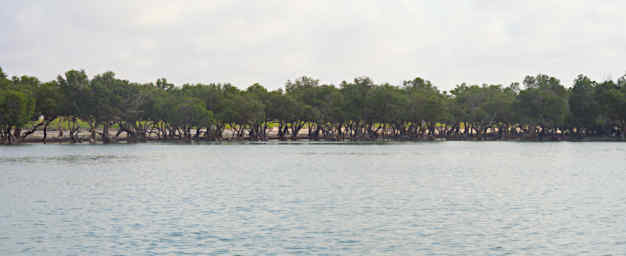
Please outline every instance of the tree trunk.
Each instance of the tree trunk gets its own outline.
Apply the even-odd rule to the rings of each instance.
[[[64,132],[62,125],[63,118],[61,118],[57,124],[57,137],[61,138],[62,136],[63,138]]]
[[[91,135],[90,136],[90,141],[88,141],[92,144],[96,143],[96,139],[97,133],[96,128],[98,124],[99,123],[95,122],[89,121]]]
[[[51,122],[46,122],[43,128],[43,136],[42,140],[43,144],[46,144],[47,134],[47,130],[48,126],[50,123]]]
[[[9,145],[12,144],[12,140],[11,129],[10,127],[6,129],[7,139]]]
[[[105,121],[103,125],[102,138],[103,143],[106,144],[110,143],[111,142],[109,134],[109,129],[110,123],[109,121]]]

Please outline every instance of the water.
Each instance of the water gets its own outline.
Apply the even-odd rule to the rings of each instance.
[[[31,145],[0,147],[0,255],[237,255],[282,255],[286,254],[325,255],[626,255],[626,143],[572,143],[446,142],[442,143],[354,144],[284,144],[184,145],[162,144],[112,145]]]

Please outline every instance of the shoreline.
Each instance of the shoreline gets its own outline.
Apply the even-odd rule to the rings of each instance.
[[[429,142],[464,141],[487,142],[491,141],[526,142],[622,142],[626,142],[626,139],[618,137],[594,137],[590,136],[584,137],[552,136],[522,137],[492,137],[488,136],[484,137],[459,137],[453,136],[447,137],[443,136],[425,137],[380,137],[376,138],[358,137],[355,138],[351,137],[342,138],[332,137],[312,137],[306,136],[290,137],[268,136],[263,138],[241,137],[229,137],[218,139],[208,139],[204,137],[196,138],[160,138],[152,136],[130,142],[124,137],[112,138],[111,142],[104,143],[100,137],[93,142],[88,135],[79,135],[80,142],[74,142],[71,137],[48,137],[44,143],[42,138],[37,136],[29,137],[19,143],[24,144],[131,144],[157,142],[169,142],[185,144],[208,142],[208,143],[233,142],[267,142],[271,141],[286,142],[307,141],[314,142],[318,141],[323,142]]]
[[[266,135],[256,137],[247,135],[241,136],[235,136],[233,131],[229,130],[225,130],[221,138],[202,136],[197,137],[193,136],[188,137],[171,135],[167,137],[159,136],[153,133],[148,134],[144,137],[128,137],[126,133],[122,133],[117,136],[109,134],[107,143],[104,142],[101,129],[96,130],[97,135],[94,140],[90,132],[82,129],[72,138],[66,133],[59,134],[59,130],[48,130],[45,142],[43,140],[43,132],[38,130],[14,144],[128,144],[158,142],[166,142],[186,144],[194,143],[213,142],[259,142],[276,141],[281,142],[309,141],[313,142],[317,141],[324,142],[372,142],[376,143],[395,142],[421,142],[436,141],[440,142],[451,141],[501,141],[524,142],[556,142],[560,141],[577,142],[626,142],[625,138],[614,136],[571,136],[559,134],[539,134],[531,135],[525,134],[504,136],[496,134],[470,135],[465,136],[461,135],[447,135],[396,136],[384,136],[380,134],[377,136],[309,136],[306,129],[297,136],[286,135],[281,137],[275,129],[270,129]],[[9,145],[1,143],[0,145]],[[200,134],[204,134],[203,130]]]

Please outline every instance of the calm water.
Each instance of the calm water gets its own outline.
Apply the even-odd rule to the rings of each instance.
[[[366,145],[343,144],[187,145],[157,144],[120,145],[31,145],[0,147],[0,255],[155,255],[202,254],[280,255],[289,254],[314,255],[577,255],[626,255],[626,143],[572,143],[446,142]]]

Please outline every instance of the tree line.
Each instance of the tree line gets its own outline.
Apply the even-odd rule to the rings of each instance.
[[[64,122],[69,140],[79,142],[86,139],[108,143],[123,139],[129,142],[144,141],[148,139],[215,140],[244,138],[253,140],[302,138],[317,139],[429,139],[436,138],[459,139],[562,138],[611,137],[623,140],[626,132],[626,75],[616,80],[597,82],[584,75],[579,75],[568,88],[559,79],[546,75],[526,76],[521,83],[514,82],[508,86],[485,84],[479,85],[461,84],[449,91],[441,91],[429,81],[420,78],[404,81],[401,85],[377,84],[367,77],[361,77],[335,85],[322,83],[310,77],[302,77],[289,82],[282,88],[270,91],[259,84],[254,84],[243,90],[229,83],[191,84],[176,86],[163,78],[153,83],[137,83],[117,78],[112,71],[90,77],[82,70],[70,70],[58,76],[56,80],[45,82],[31,76],[8,77],[0,67],[0,143],[11,144],[21,142],[36,132],[42,132],[45,143],[50,123]],[[80,137],[81,123],[88,125],[89,138]]]

